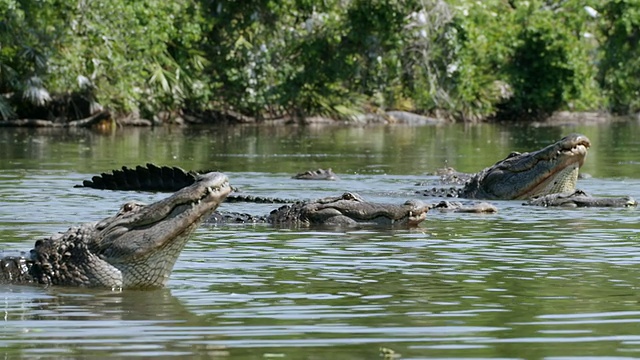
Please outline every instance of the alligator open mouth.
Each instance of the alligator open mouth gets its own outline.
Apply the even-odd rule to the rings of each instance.
[[[573,191],[576,185],[579,169],[583,164],[591,143],[586,136],[578,134],[571,134],[555,143],[537,151],[526,153],[513,153],[504,159],[474,175],[460,192],[461,197],[484,199],[524,199],[551,193]]]
[[[528,171],[539,171],[539,176],[532,177],[534,180],[530,186],[524,187],[522,191],[515,199],[526,199],[541,195],[570,192],[575,190],[580,168],[583,164],[590,146],[591,145],[589,139],[582,135],[568,136],[559,143],[561,147],[554,152],[550,152],[551,157],[547,159],[542,159],[537,162],[536,165],[540,164],[541,169],[538,170],[534,167]]]

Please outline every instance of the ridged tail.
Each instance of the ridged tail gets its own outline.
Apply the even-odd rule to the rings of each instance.
[[[198,173],[194,172],[188,172],[178,167],[159,166],[149,163],[144,166],[137,166],[134,168],[129,168],[123,165],[122,170],[114,170],[110,173],[103,173],[97,176],[93,176],[91,180],[86,180],[78,187],[88,187],[98,189],[132,191],[132,190],[143,191],[174,192],[180,189],[188,186],[194,183]]]
[[[199,172],[195,171],[186,171],[178,167],[160,166],[148,163],[144,166],[137,166],[134,168],[129,168],[123,165],[122,170],[114,170],[110,173],[103,173],[97,176],[93,176],[91,180],[84,180],[82,185],[76,185],[76,187],[86,187],[104,190],[137,191],[175,192],[194,183],[198,174],[212,171],[213,170]],[[292,203],[299,199],[289,199],[268,197],[243,194],[231,194],[226,197],[226,202],[280,203]]]

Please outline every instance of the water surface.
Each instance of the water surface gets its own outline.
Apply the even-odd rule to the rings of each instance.
[[[433,212],[419,228],[410,230],[368,229],[275,229],[265,225],[204,226],[198,229],[180,257],[166,289],[155,291],[114,291],[5,285],[0,290],[2,317],[0,345],[8,358],[111,356],[115,358],[183,357],[249,359],[281,358],[296,359],[380,359],[382,347],[387,358],[418,359],[434,358],[561,359],[581,357],[640,358],[640,305],[638,301],[640,249],[638,209],[549,209],[522,206],[520,201],[497,201],[498,215],[476,215]],[[592,176],[579,182],[582,189],[598,195],[630,195],[640,199],[640,130],[636,122],[620,122],[604,126],[506,127],[497,125],[428,127],[341,127],[317,128],[247,127],[212,129],[130,129],[109,134],[74,131],[3,129],[0,133],[0,245],[7,251],[29,250],[34,240],[83,222],[111,216],[125,200],[156,201],[167,194],[91,190],[72,187],[90,176],[114,168],[152,162],[192,169],[219,169],[229,176],[233,185],[257,195],[314,198],[354,191],[372,200],[399,203],[416,196],[417,182],[438,181],[430,172],[447,165],[469,172],[479,171],[514,151],[536,150],[571,132],[585,133],[594,144],[582,170]],[[320,167],[332,167],[342,178],[334,183],[290,180],[291,174]],[[223,204],[222,210],[265,213],[274,207],[268,204]]]

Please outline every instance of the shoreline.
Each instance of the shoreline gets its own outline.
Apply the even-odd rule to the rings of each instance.
[[[407,111],[394,110],[385,112],[365,113],[352,116],[347,119],[334,119],[322,116],[312,116],[301,119],[286,117],[260,120],[232,112],[221,113],[206,117],[186,114],[182,115],[160,114],[156,116],[151,120],[140,117],[133,113],[123,116],[117,116],[107,110],[103,110],[86,118],[67,121],[40,119],[20,119],[0,121],[0,127],[51,128],[62,128],[123,127],[190,126],[250,125],[269,126],[326,125],[405,125],[414,126],[455,124],[455,121],[423,115]],[[640,114],[623,116],[618,116],[610,113],[594,111],[582,112],[559,111],[542,120],[532,121],[487,120],[478,123],[525,123],[534,127],[542,126],[572,124],[595,124],[623,120],[640,119]]]

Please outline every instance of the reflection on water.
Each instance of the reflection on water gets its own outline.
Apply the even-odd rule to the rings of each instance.
[[[569,125],[553,127],[505,127],[497,125],[461,125],[412,127],[406,126],[328,127],[262,127],[129,129],[107,135],[101,135],[77,129],[62,132],[58,129],[1,129],[0,134],[0,169],[16,170],[27,169],[52,169],[93,174],[126,165],[136,165],[146,162],[180,166],[187,169],[220,169],[226,172],[249,172],[294,174],[311,168],[330,167],[339,174],[362,174],[424,175],[448,164],[463,172],[476,172],[515,151],[532,151],[547,145],[572,132],[583,133],[589,137],[593,146],[583,170],[597,178],[639,177],[640,149],[639,124],[635,122],[615,122],[607,125]]]
[[[416,230],[357,229],[275,229],[264,225],[203,227],[198,230],[177,263],[166,290],[112,292],[108,291],[28,286],[4,286],[0,292],[2,319],[0,342],[6,358],[22,357],[185,357],[249,359],[280,358],[305,358],[376,359],[382,346],[404,359],[435,358],[552,358],[588,356],[628,358],[640,356],[638,273],[640,261],[640,238],[637,209],[588,209],[566,210],[524,207],[517,201],[497,201],[498,215],[434,213]],[[0,175],[0,215],[2,247],[7,250],[28,250],[35,239],[84,221],[93,221],[110,215],[128,198],[151,202],[165,194],[125,193],[72,188],[83,179],[107,169],[149,161],[181,165],[186,168],[218,167],[229,174],[232,184],[259,195],[314,198],[351,190],[373,200],[400,203],[414,196],[415,183],[437,177],[424,175],[448,161],[468,172],[490,163],[512,150],[534,150],[573,130],[587,134],[595,144],[584,167],[594,176],[581,182],[582,189],[602,195],[631,195],[640,199],[639,140],[626,133],[638,129],[632,124],[619,124],[606,128],[540,128],[506,129],[495,126],[428,128],[237,129],[208,131],[138,132],[131,136],[100,136],[84,133],[52,134],[17,131],[0,133],[3,160]],[[289,178],[292,173],[329,164],[342,176],[339,182],[300,182]],[[272,207],[267,204],[223,204],[223,210],[265,213]]]

